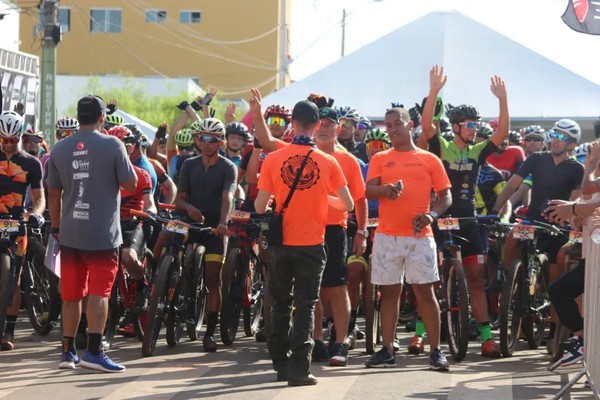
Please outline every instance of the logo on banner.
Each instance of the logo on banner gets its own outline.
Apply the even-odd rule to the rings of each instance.
[[[562,16],[562,18],[566,25],[572,29],[579,32],[596,35],[600,35],[600,0],[569,0],[568,3],[567,8]]]

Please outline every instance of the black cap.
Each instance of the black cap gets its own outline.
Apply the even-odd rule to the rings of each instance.
[[[108,110],[103,100],[100,96],[93,95],[89,95],[80,99],[77,105],[77,114],[80,116],[98,116],[104,112],[108,111]]]
[[[309,101],[299,101],[294,107],[292,113],[292,120],[296,120],[300,122],[309,123],[317,123],[319,120],[319,110],[315,104]]]
[[[320,118],[326,118],[337,124],[339,124],[339,120],[337,111],[335,109],[328,107],[324,107],[320,109],[319,114]]]

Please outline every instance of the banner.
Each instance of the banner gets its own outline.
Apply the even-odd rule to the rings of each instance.
[[[24,108],[24,112],[23,116],[25,123],[25,129],[32,128],[36,128],[36,123],[37,105],[36,101],[39,83],[39,79],[14,72],[0,69],[0,104],[2,111],[14,110],[18,103],[23,104]]]
[[[595,35],[600,35],[600,0],[568,0],[567,8],[565,12],[562,16],[563,21],[572,29],[579,32]]]

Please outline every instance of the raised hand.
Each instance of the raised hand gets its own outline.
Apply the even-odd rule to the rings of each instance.
[[[506,98],[507,94],[505,84],[501,77],[494,75],[491,79],[491,83],[490,88],[492,92],[498,99],[505,98]]]
[[[434,65],[430,71],[430,90],[436,92],[436,93],[440,91],[446,83],[447,79],[447,75],[444,75],[444,70],[442,66]]]
[[[258,88],[252,88],[251,91],[251,96],[249,99],[250,110],[256,115],[256,114],[260,115],[262,112],[262,105],[261,101],[262,99],[261,94]]]
[[[235,119],[236,104],[234,103],[229,103],[226,109],[225,114],[225,123],[227,124],[234,121]]]

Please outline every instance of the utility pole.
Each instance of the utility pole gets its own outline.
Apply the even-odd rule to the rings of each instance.
[[[279,18],[279,62],[276,80],[276,91],[284,87],[285,87],[288,62],[288,50],[287,45],[288,41],[287,32],[287,0],[279,0],[280,5],[279,9],[280,13]]]
[[[44,0],[43,6],[40,9],[40,14],[43,25],[44,34],[42,46],[41,87],[41,103],[40,108],[41,128],[47,141],[53,146],[55,142],[55,135],[54,135],[56,116],[56,48],[61,39],[60,25],[58,23],[58,0]]]
[[[341,42],[341,57],[343,58],[345,54],[345,33],[346,13],[346,9],[343,9],[343,12],[341,26],[342,31]]]

